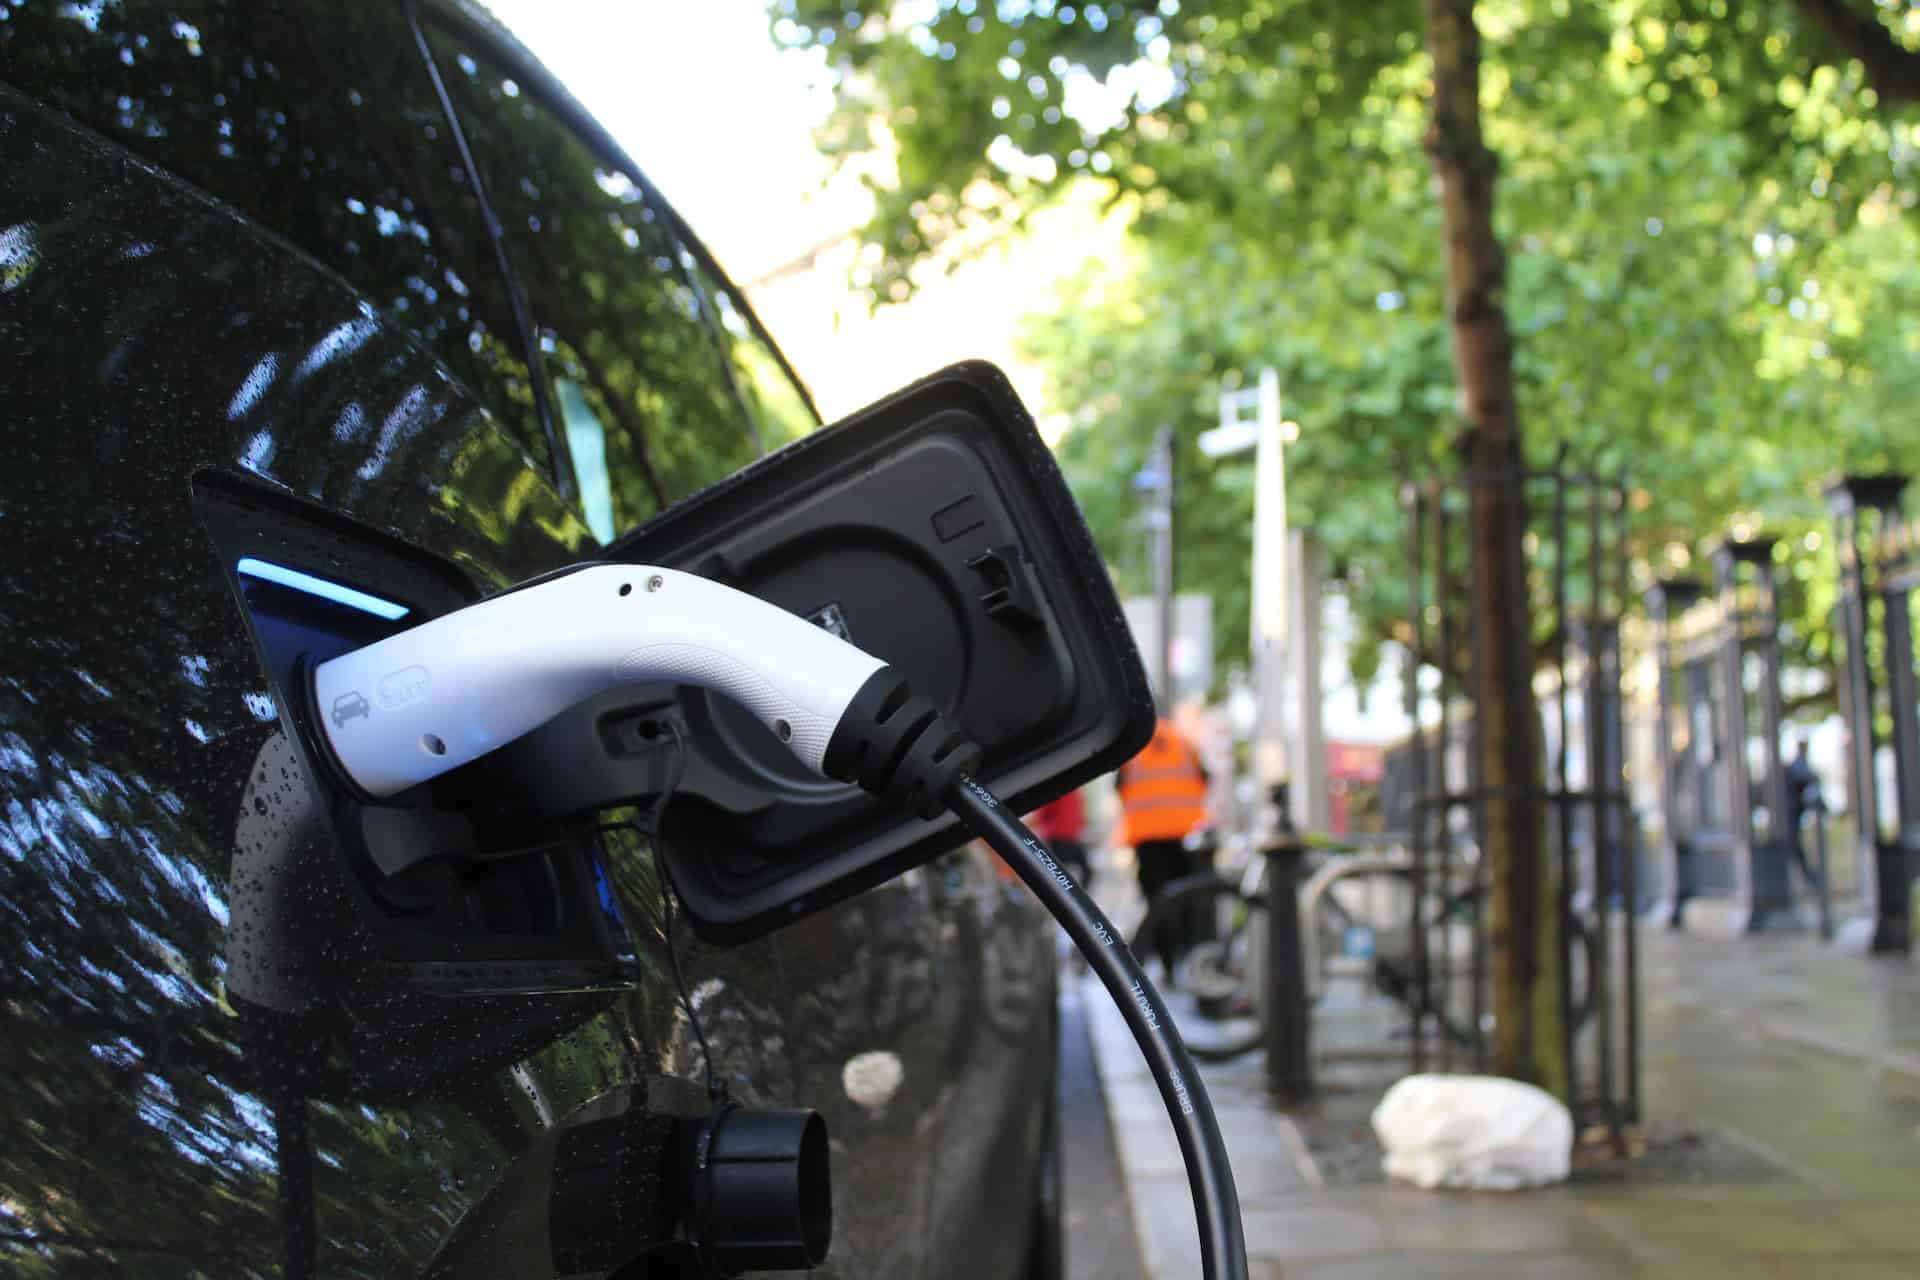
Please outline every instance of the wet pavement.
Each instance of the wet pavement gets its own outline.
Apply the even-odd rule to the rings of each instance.
[[[1507,1195],[1420,1191],[1402,1186],[1327,1187],[1292,1118],[1267,1100],[1259,1055],[1203,1071],[1234,1161],[1255,1275],[1263,1280],[1355,1280],[1499,1276],[1561,1280],[1643,1280],[1654,1277],[1839,1280],[1920,1277],[1920,964],[1837,952],[1806,936],[1712,940],[1645,930],[1645,1107],[1650,1126],[1683,1125],[1750,1152],[1766,1175],[1683,1183],[1626,1177]],[[1199,1275],[1192,1209],[1171,1128],[1124,1024],[1096,985],[1086,985],[1082,997],[1142,1256],[1153,1280]]]

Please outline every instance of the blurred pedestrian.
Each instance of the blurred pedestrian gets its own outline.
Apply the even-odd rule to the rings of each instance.
[[[1123,813],[1118,842],[1133,847],[1140,889],[1149,902],[1167,884],[1199,869],[1185,844],[1187,837],[1207,822],[1208,775],[1194,747],[1169,719],[1158,720],[1151,742],[1117,772],[1117,783]],[[1158,930],[1153,942],[1169,980],[1173,977],[1177,962],[1193,937],[1186,921],[1173,921]]]
[[[1790,847],[1809,885],[1817,889],[1821,886],[1818,876],[1811,864],[1802,830],[1806,818],[1810,813],[1816,822],[1823,820],[1824,804],[1819,776],[1810,764],[1808,739],[1802,738],[1796,741],[1794,756],[1784,770],[1786,797],[1785,827]]]
[[[1076,788],[1038,809],[1026,819],[1027,825],[1046,846],[1053,857],[1081,886],[1086,886],[1090,877],[1090,863],[1084,837],[1086,819],[1084,799]]]

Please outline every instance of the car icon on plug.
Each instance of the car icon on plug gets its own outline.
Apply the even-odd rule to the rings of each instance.
[[[365,697],[357,691],[350,691],[336,697],[331,707],[331,717],[336,727],[343,727],[350,718],[370,718],[371,708]]]

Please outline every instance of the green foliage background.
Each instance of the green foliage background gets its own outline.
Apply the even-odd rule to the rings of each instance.
[[[1447,466],[1457,430],[1440,227],[1422,143],[1431,81],[1414,1],[1237,0],[1069,5],[1041,0],[784,0],[772,13],[778,40],[825,49],[842,75],[832,146],[896,151],[899,182],[881,189],[867,237],[882,253],[871,279],[876,304],[904,298],[950,238],[1022,216],[1078,184],[1095,184],[1133,217],[1135,252],[1127,261],[1090,263],[1075,286],[1028,318],[1025,346],[1050,372],[1051,407],[1073,418],[1060,456],[1125,590],[1145,590],[1149,571],[1130,482],[1159,426],[1176,427],[1183,455],[1181,585],[1214,594],[1220,670],[1244,660],[1251,479],[1244,462],[1208,463],[1192,441],[1216,420],[1218,390],[1272,363],[1303,435],[1288,455],[1291,514],[1322,539],[1373,640],[1355,659],[1363,675],[1406,609],[1399,482]],[[1630,475],[1638,581],[1671,571],[1734,521],[1784,535],[1788,643],[1803,661],[1823,662],[1834,588],[1820,484],[1834,472],[1920,464],[1920,267],[1916,267],[1920,111],[1885,68],[1920,70],[1920,9],[1852,0],[1837,5],[1879,33],[1877,79],[1809,13],[1834,1],[1482,0],[1488,140],[1502,161],[1497,228],[1510,253],[1508,306],[1530,459],[1544,464],[1559,450]],[[1094,82],[1137,91],[1105,117],[1084,105]]]

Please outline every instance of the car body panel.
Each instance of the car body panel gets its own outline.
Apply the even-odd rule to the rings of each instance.
[[[6,981],[15,1058],[5,1069],[7,1198],[23,1202],[27,1231],[185,1253],[216,1247],[265,1270],[280,1238],[273,1084],[301,1067],[260,1057],[225,992],[232,864],[244,792],[281,727],[220,561],[190,507],[192,477],[207,466],[241,470],[338,509],[383,511],[395,532],[437,547],[498,585],[568,560],[585,531],[548,491],[529,486],[512,523],[490,513],[528,461],[425,354],[378,323],[353,353],[299,373],[340,329],[370,322],[365,305],[344,286],[108,146],[11,97],[2,108],[10,151],[60,155],[60,166],[10,166],[6,220],[29,261],[1,300],[11,465],[17,480],[8,486],[7,768]],[[425,1104],[369,1118],[351,1107],[315,1106],[310,1132],[323,1231],[330,1203],[350,1214],[371,1275],[423,1261],[511,1153],[466,1107]],[[370,1180],[407,1188],[385,1215],[361,1203]],[[292,826],[311,780],[288,778],[279,821]],[[373,1174],[367,1152],[385,1146],[393,1163]]]
[[[661,885],[643,846],[609,837],[635,927],[635,978],[617,989],[468,1000],[395,990],[350,1011],[272,1008],[250,999],[236,976],[274,961],[250,952],[281,912],[323,922],[339,910],[337,834],[265,677],[228,571],[194,506],[195,480],[216,473],[337,513],[433,554],[486,592],[592,553],[595,538],[554,486],[524,403],[477,393],[420,313],[363,288],[281,229],[253,222],[159,166],[172,120],[104,99],[132,123],[72,119],[5,86],[27,78],[0,31],[0,347],[6,553],[0,684],[0,1268],[30,1276],[122,1268],[154,1275],[459,1275],[481,1258],[502,1275],[558,1275],[547,1218],[555,1135],[615,1099],[670,1116],[705,1106],[700,1062],[653,931]],[[816,1106],[833,1133],[839,1227],[828,1274],[946,1277],[1015,1273],[1050,1066],[1050,962],[1032,911],[965,851],[761,942],[723,951],[680,940],[698,1013],[733,1096],[747,1104]],[[420,219],[435,246],[481,240],[458,206]],[[675,1187],[647,1187],[621,1210],[668,1232]],[[892,1056],[899,1083],[877,1092],[859,1071]],[[165,97],[205,88],[174,75]]]

